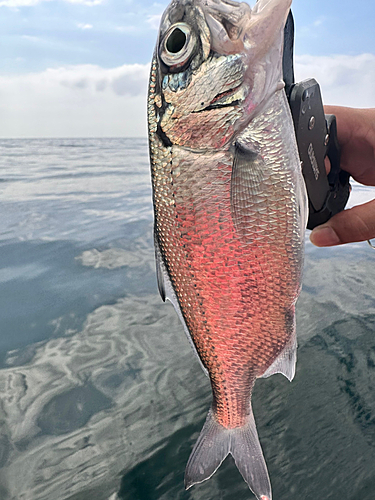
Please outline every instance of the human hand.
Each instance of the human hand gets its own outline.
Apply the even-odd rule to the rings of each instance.
[[[337,124],[338,140],[341,147],[341,168],[349,173],[359,183],[370,186],[375,186],[375,108],[369,109],[359,109],[334,106],[325,106],[325,114],[336,114]],[[375,200],[338,213],[327,222],[315,228],[311,233],[310,238],[313,244],[320,247],[340,245],[346,243],[370,240],[375,237]]]

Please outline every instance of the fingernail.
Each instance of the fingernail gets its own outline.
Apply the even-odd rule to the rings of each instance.
[[[332,246],[340,244],[340,240],[337,234],[330,226],[326,226],[322,225],[317,227],[311,232],[310,237],[311,242],[315,245],[319,247]]]

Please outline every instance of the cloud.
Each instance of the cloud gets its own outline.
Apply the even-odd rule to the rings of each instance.
[[[297,82],[312,77],[316,79],[320,85],[325,103],[330,104],[344,105],[354,107],[375,107],[375,54],[362,54],[357,56],[347,55],[321,56],[315,56],[305,55],[296,57],[295,71]]]
[[[89,24],[82,23],[78,23],[77,26],[79,28],[83,30],[93,29],[93,25]]]
[[[108,69],[93,65],[79,65],[46,70],[42,72],[23,75],[0,76],[0,137],[84,137],[117,136],[146,136],[146,100],[149,65],[134,64]]]
[[[325,16],[320,16],[320,17],[316,19],[313,23],[313,26],[317,27],[322,25],[326,20]]]
[[[296,40],[303,38],[312,38],[316,39],[322,36],[322,32],[320,28],[325,24],[327,20],[325,16],[320,16],[308,24],[299,26],[296,26]]]
[[[28,6],[34,6],[44,1],[52,1],[50,0],[0,0],[0,7],[4,6],[5,7],[14,8]],[[105,0],[63,0],[69,3],[86,5],[87,6],[93,6],[101,4]]]
[[[19,75],[0,76],[0,137],[71,137],[146,136],[146,100],[149,65],[133,64],[108,69],[93,65],[79,65],[48,69],[42,72]],[[346,56],[342,55],[318,57],[309,55],[296,57],[296,76],[297,82],[312,76],[319,82],[325,103],[336,104],[356,107],[375,107],[375,54],[362,54],[357,56]]]
[[[38,43],[42,41],[43,41],[40,37],[29,35],[21,35],[22,39],[26,40],[30,42],[34,42]]]
[[[161,19],[162,14],[158,14],[154,15],[149,15],[146,21],[147,23],[152,29],[157,30],[159,29],[159,27]]]
[[[80,4],[88,6],[93,6],[102,4],[105,1],[103,0],[63,0],[66,1],[69,3],[76,4]],[[51,1],[49,0],[39,0],[42,1]]]
[[[138,33],[138,27],[134,25],[125,25],[123,26],[117,26],[114,28],[118,31],[122,33],[127,33],[129,34],[134,33]]]
[[[132,96],[145,95],[147,92],[147,85],[149,74],[149,65],[134,64],[132,65],[124,65],[116,68],[108,69],[93,65],[79,65],[47,70],[41,74],[34,75],[34,78],[42,78],[50,81],[52,85],[61,85],[73,89],[89,89],[92,93],[105,91],[109,89],[119,96]]]
[[[33,6],[39,3],[41,1],[39,0],[0,0],[0,7],[4,6],[7,7],[14,8],[26,6]]]

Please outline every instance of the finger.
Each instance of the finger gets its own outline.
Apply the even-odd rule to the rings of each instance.
[[[346,145],[353,138],[354,132],[359,125],[357,117],[357,110],[352,108],[345,107],[339,106],[325,105],[324,108],[326,114],[332,114],[336,116],[337,124],[337,129],[339,141],[341,147]]]
[[[315,228],[310,235],[310,239],[313,244],[319,247],[333,246],[347,243],[363,241],[375,238],[375,200],[341,212],[337,214],[326,223]]]
[[[374,123],[375,109],[359,109],[336,106],[325,106],[325,113],[336,115],[338,140],[341,148],[341,168],[346,171],[351,175],[359,182],[365,185],[375,185],[375,127]]]
[[[327,175],[330,173],[331,167],[331,163],[328,157],[325,157],[324,162],[325,163],[325,167]]]

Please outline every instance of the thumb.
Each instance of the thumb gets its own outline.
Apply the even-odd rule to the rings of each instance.
[[[369,240],[375,238],[375,200],[341,212],[332,217],[328,222],[315,228],[310,235],[310,239],[313,244],[319,247],[333,246],[342,244]]]

